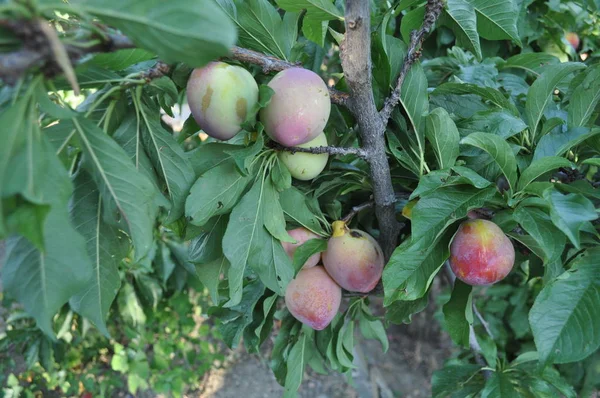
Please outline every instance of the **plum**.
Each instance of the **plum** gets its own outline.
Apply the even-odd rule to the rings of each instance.
[[[317,266],[310,268],[301,270],[293,280],[288,285],[285,294],[285,302],[288,309],[293,316],[301,322],[316,330],[322,330],[329,325],[338,311],[341,303],[341,288],[336,283],[321,266]]]
[[[328,242],[327,250],[322,255],[322,261],[327,271],[340,286],[349,291],[366,293],[372,290],[381,278],[385,261],[381,248],[375,239],[365,232],[355,229],[349,229],[343,221],[335,221],[333,225],[334,232]]]
[[[580,43],[580,39],[577,33],[573,32],[570,32],[566,33],[565,38],[576,52],[579,47]]]
[[[320,77],[315,73],[309,70],[301,68],[291,68],[279,72],[267,85],[275,91],[270,103],[260,111],[260,119],[264,126],[266,132],[272,139],[285,146],[294,146],[306,143],[312,140],[323,131],[329,117],[331,106],[328,88]]]
[[[325,167],[327,163],[329,155],[327,153],[321,154],[316,154],[297,152],[293,154],[287,151],[280,151],[278,154],[279,159],[288,169],[292,177],[304,181],[313,179],[321,173]],[[321,133],[315,139],[303,144],[297,145],[297,147],[306,148],[323,146],[327,146],[327,140],[325,134]]]
[[[290,236],[298,242],[296,243],[281,242],[284,249],[287,254],[292,260],[295,252],[297,248],[307,241],[311,239],[320,239],[320,237],[307,229],[302,227],[287,231]],[[321,253],[315,253],[305,262],[302,268],[309,268],[313,267],[318,264],[321,258]]]
[[[214,138],[221,140],[228,140],[235,136],[241,129],[241,125],[246,119],[248,110],[255,106],[258,100],[258,87],[252,75],[242,67],[230,65],[222,62],[211,62],[206,67],[194,69],[188,81],[187,88],[187,100],[193,117],[205,133]]]
[[[515,252],[512,242],[496,224],[490,221],[481,219],[470,219],[461,224],[450,245],[450,255],[449,264],[456,277],[470,285],[488,285],[493,284],[505,278],[510,272],[513,267],[515,259]]]

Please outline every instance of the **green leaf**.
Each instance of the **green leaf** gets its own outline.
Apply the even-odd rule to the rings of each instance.
[[[276,304],[279,296],[277,294],[273,294],[266,297],[255,306],[252,317],[253,317],[253,322],[244,330],[244,344],[249,353],[258,353],[262,344],[269,336],[272,329],[274,316],[277,308]]]
[[[240,173],[233,160],[229,159],[204,173],[194,184],[191,189],[185,205],[185,212],[186,216],[191,217],[191,224],[202,226],[212,217],[218,215],[227,214],[235,205],[253,177],[250,175],[244,175]]]
[[[276,189],[270,178],[266,178],[264,182],[264,199],[262,203],[265,207],[264,212],[264,225],[271,235],[272,236],[281,241],[292,243],[296,241],[287,233],[284,213],[280,203],[279,194]]]
[[[111,138],[105,134],[93,123],[85,119],[76,118],[73,122],[78,133],[82,146],[82,150],[85,155],[84,166],[92,176],[101,193],[104,204],[104,220],[114,222],[114,217],[118,214],[122,217],[121,221],[131,237],[135,250],[135,261],[140,260],[147,254],[151,247],[153,239],[153,228],[158,209],[154,201],[156,191],[151,181],[137,170],[125,151]]]
[[[470,326],[473,322],[472,295],[472,286],[466,284],[456,278],[450,300],[443,306],[443,311],[445,322],[445,326],[450,336],[455,344],[465,347],[469,347]]]
[[[461,397],[471,397],[476,396],[484,386],[484,381],[481,370],[481,366],[474,364],[463,363],[454,361],[449,364],[446,364],[442,369],[434,371],[432,379],[432,394],[434,398]]]
[[[13,237],[7,240],[6,256],[1,272],[4,290],[17,299],[36,320],[38,326],[48,337],[54,337],[52,326],[52,319],[57,311],[73,296],[84,288],[92,276],[92,265],[86,251],[86,242],[71,224],[67,210],[67,204],[72,188],[67,174],[48,141],[42,136],[36,156],[37,160],[36,166],[44,166],[30,171],[37,173],[31,175],[29,181],[37,181],[36,174],[45,177],[39,179],[39,189],[46,194],[46,201],[51,204],[51,209],[46,218],[43,227],[43,239],[45,243],[45,251],[40,251],[23,237]]]
[[[590,131],[589,128],[583,127],[575,127],[564,132],[561,131],[549,133],[541,137],[535,150],[533,161],[548,156],[560,156],[564,154],[573,147],[580,144],[586,140],[599,134],[600,133],[600,129],[595,128]]]
[[[411,200],[417,197],[424,197],[429,195],[436,191],[437,189],[454,185],[459,185],[468,184],[481,189],[493,184],[469,168],[461,166],[455,166],[450,169],[439,170],[435,170],[421,177],[417,187],[411,194],[409,199]]]
[[[506,39],[511,40],[521,47],[522,45],[519,36],[516,24],[518,15],[518,11],[513,0],[468,0],[473,6],[477,14],[477,29],[480,35],[486,39],[491,40],[501,40]]]
[[[440,170],[454,165],[459,155],[459,144],[460,138],[458,130],[447,112],[442,108],[435,108],[427,117],[425,134],[432,146],[433,146]]]
[[[389,306],[397,300],[408,301],[414,301],[424,296],[438,271],[449,256],[448,245],[450,241],[451,235],[447,233],[437,240],[432,240],[431,236],[413,237],[404,241],[393,253],[388,263],[384,269],[382,277],[385,295],[384,305]]]
[[[481,398],[510,398],[523,396],[516,387],[517,380],[511,379],[513,373],[497,371],[493,373],[486,383],[484,388],[481,392]]]
[[[529,314],[529,318],[535,342],[542,363],[567,363],[582,360],[600,347],[600,316],[599,312],[600,282],[600,250],[596,248],[586,251],[573,262],[571,268],[556,279],[545,286],[537,297]]]
[[[556,261],[560,261],[566,242],[565,236],[555,227],[547,214],[543,211],[536,208],[518,207],[513,214],[513,217],[534,240],[538,245],[542,252],[540,256],[546,265]],[[539,251],[532,249],[537,255]]]
[[[242,285],[247,264],[253,260],[252,256],[265,249],[260,246],[265,243],[264,238],[266,233],[263,227],[263,209],[262,202],[264,198],[264,185],[262,179],[254,184],[233,209],[223,240],[223,252],[231,264],[228,274],[230,294],[230,301],[225,305],[229,307],[237,305],[242,300]]]
[[[481,45],[480,47],[479,35],[477,31],[477,19],[473,5],[469,2],[465,0],[447,0],[447,4],[444,15],[444,21],[450,26],[457,38],[457,44],[466,48],[474,53],[478,59],[482,59]]]
[[[275,161],[271,169],[270,173],[270,177],[276,189],[280,192],[284,191],[289,188],[290,188],[292,184],[291,175],[287,166],[280,161],[279,157],[275,157]]]
[[[568,108],[568,127],[586,126],[592,122],[592,115],[596,112],[596,108],[600,100],[600,67],[597,65],[592,67],[588,68],[585,78],[581,84],[575,88],[571,96],[571,101]]]
[[[183,62],[193,67],[202,66],[215,59],[226,54],[236,41],[235,27],[223,12],[212,1],[204,0],[200,1],[184,0],[173,3],[166,3],[160,0],[124,0],[116,4],[111,0],[88,0],[78,5],[86,12],[97,16],[104,22],[120,30],[138,46],[157,54],[159,58],[168,63]]]
[[[142,141],[146,152],[158,174],[166,186],[166,190],[171,202],[171,208],[168,215],[164,223],[169,224],[180,218],[184,214],[185,200],[189,193],[191,187],[195,180],[194,172],[190,163],[186,157],[183,151],[171,134],[166,131],[159,122],[158,117],[151,117],[148,109],[142,106],[141,114],[145,122],[142,132]]]
[[[226,275],[230,265],[226,257],[222,257],[207,263],[196,265],[196,274],[202,283],[208,290],[211,296],[211,299],[214,305],[219,305],[219,285],[222,275]]]
[[[479,190],[473,187],[457,186],[449,186],[437,190],[435,195],[429,195],[420,199],[413,209],[412,214],[412,236],[411,240],[415,242],[423,238],[427,241],[432,242],[437,236],[441,235],[448,226],[454,222],[466,216],[469,210],[484,207],[485,203],[495,195],[496,189],[492,187]]]
[[[140,301],[133,286],[129,282],[125,282],[119,292],[117,299],[119,311],[124,320],[134,326],[143,325],[145,324],[147,319]]]
[[[428,297],[426,293],[424,296],[418,299],[410,301],[396,301],[388,306],[386,309],[385,319],[390,322],[396,324],[409,324],[412,320],[411,318],[413,314],[420,312],[426,308],[428,303]]]
[[[286,216],[295,222],[315,233],[319,235],[324,235],[324,232],[315,215],[309,208],[307,204],[305,195],[300,192],[297,188],[292,187],[280,193],[280,202]]]
[[[544,197],[550,205],[550,215],[553,223],[566,235],[576,248],[580,249],[580,230],[585,224],[598,218],[598,215],[592,202],[583,195],[573,193],[565,195],[553,189],[549,189],[544,192]]]
[[[265,290],[264,285],[257,280],[254,280],[243,287],[243,294],[239,303],[229,308],[212,307],[209,311],[209,315],[221,320],[219,327],[224,342],[232,349],[236,348],[239,343],[244,331],[252,322],[252,315],[254,310]]]
[[[563,63],[558,65],[552,65],[545,68],[541,76],[538,77],[529,90],[527,95],[525,113],[526,117],[532,137],[535,137],[542,117],[545,109],[552,100],[553,93],[557,85],[566,77],[570,74],[586,67],[580,63]]]
[[[425,12],[425,6],[423,5],[412,10],[406,13],[402,18],[400,28],[401,34],[403,39],[406,44],[410,44],[410,35],[413,30],[418,30],[422,26]]]
[[[364,338],[369,339],[376,339],[381,343],[383,352],[386,353],[389,347],[389,343],[385,328],[381,320],[377,319],[369,319],[373,316],[369,313],[365,314],[361,312],[359,319],[359,327],[362,334]]]
[[[145,151],[143,151],[137,116],[134,112],[130,112],[116,130],[112,137],[126,152],[139,171],[151,180],[156,188],[156,192],[161,192],[158,179],[152,164]],[[160,205],[168,208],[170,205],[167,199],[160,194],[158,200]]]
[[[289,60],[291,48],[293,44],[290,40],[286,40],[286,25],[275,8],[266,0],[250,0],[246,1],[238,0],[215,0],[221,8],[237,26],[239,36],[238,45],[274,56],[285,60]],[[296,28],[297,24],[296,20],[292,27]],[[292,22],[288,20],[288,25]]]
[[[328,21],[321,21],[317,19],[310,19],[305,17],[302,24],[302,31],[305,37],[309,40],[322,47],[324,47],[325,39],[326,34],[328,30]]]
[[[286,11],[299,12],[306,10],[306,14],[305,18],[318,21],[327,21],[337,19],[342,20],[343,16],[340,10],[335,7],[331,0],[276,0],[277,5]]]
[[[105,323],[111,306],[121,285],[121,281],[117,266],[126,255],[129,247],[128,240],[116,227],[106,224],[102,218],[102,197],[90,175],[82,170],[75,178],[75,186],[70,209],[72,219],[76,229],[86,240],[87,246],[87,252],[92,261],[94,274],[87,283],[85,287],[70,299],[70,305],[77,312],[90,320],[106,337],[110,336]]]
[[[436,88],[432,93],[432,95],[442,95],[446,94],[453,95],[464,95],[475,94],[503,109],[509,110],[513,114],[518,115],[518,111],[514,104],[499,91],[490,87],[482,87],[475,84],[463,83],[444,83]]]
[[[191,151],[185,153],[191,164],[195,174],[197,177],[201,176],[210,170],[220,165],[233,157],[230,153],[232,150],[244,148],[242,146],[216,142],[216,143],[210,142],[212,143],[206,143]]]
[[[503,69],[512,68],[525,70],[537,76],[543,72],[548,65],[558,64],[559,60],[551,54],[543,53],[521,53],[507,59],[505,63],[500,67]]]
[[[307,341],[308,337],[306,331],[303,330],[299,338],[290,351],[287,362],[287,372],[285,380],[285,392],[283,396],[285,398],[292,398],[297,396],[297,391],[302,381],[304,374],[304,369],[308,359],[306,354],[308,343]]]
[[[327,240],[323,239],[310,239],[305,242],[301,245],[297,247],[294,253],[293,260],[293,266],[296,273],[297,273],[311,256],[317,253],[324,252],[327,248]]]
[[[91,63],[101,68],[104,68],[115,71],[121,71],[135,64],[152,59],[156,56],[148,51],[137,48],[127,49],[120,50],[110,53],[103,53],[95,55],[90,62]]]
[[[500,137],[489,133],[474,133],[462,139],[461,143],[464,144],[474,146],[483,150],[489,154],[505,176],[509,184],[512,192],[516,188],[517,178],[517,162],[512,150],[508,143]]]
[[[569,168],[574,168],[574,165],[568,160],[564,158],[550,156],[552,157],[546,157],[535,160],[522,172],[518,182],[518,191],[522,191],[532,182],[542,175],[548,172],[562,167]]]
[[[194,263],[201,264],[210,262],[222,257],[222,238],[225,232],[228,221],[228,216],[221,215],[213,218],[200,228],[200,234],[191,240],[189,247],[189,260]]]

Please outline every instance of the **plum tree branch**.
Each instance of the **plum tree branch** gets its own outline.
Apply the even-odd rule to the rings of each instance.
[[[302,67],[302,65],[282,60],[281,59],[251,50],[235,46],[230,49],[230,54],[228,58],[256,65],[260,66],[265,74],[276,72],[295,67]],[[337,90],[333,88],[329,88],[331,101],[336,104],[346,106],[349,97],[348,93]]]
[[[379,240],[383,250],[386,260],[388,260],[396,246],[399,228],[395,213],[395,196],[392,183],[390,170],[386,154],[385,131],[385,125],[376,108],[372,89],[370,11],[369,2],[361,0],[347,0],[345,20],[346,30],[344,41],[341,46],[341,57],[344,74],[350,93],[349,108],[356,118],[360,131],[363,149],[368,153],[370,166],[370,175],[373,187],[373,197],[375,205],[375,213],[378,221],[380,232]]]
[[[0,26],[11,30],[23,43],[23,47],[16,51],[0,55],[0,79],[7,83],[13,83],[29,70],[34,67],[40,67],[47,76],[54,76],[62,72],[56,64],[51,46],[41,27],[46,21],[37,19],[31,20],[18,20],[0,19]],[[101,52],[111,52],[122,49],[136,48],[134,44],[129,38],[120,34],[114,34],[105,32],[103,37],[94,38],[96,42],[91,45],[81,46],[74,44],[64,44],[67,55],[73,64],[86,55]]]
[[[384,124],[387,124],[393,110],[398,104],[401,95],[402,85],[411,67],[421,56],[420,48],[433,27],[443,8],[443,2],[440,0],[428,0],[426,6],[423,24],[419,30],[413,30],[410,35],[410,42],[395,88],[391,94],[386,100],[380,114]]]
[[[297,147],[287,147],[280,144],[274,141],[269,144],[273,148],[280,151],[285,151],[293,153],[301,152],[302,153],[320,154],[339,155],[343,156],[346,155],[355,155],[361,158],[366,160],[368,156],[366,152],[362,148],[348,147],[325,146],[311,147],[307,148]]]

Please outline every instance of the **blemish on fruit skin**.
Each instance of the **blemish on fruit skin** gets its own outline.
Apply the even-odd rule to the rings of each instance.
[[[201,107],[203,112],[204,114],[209,107],[210,106],[213,93],[214,92],[211,86],[208,86],[204,95],[202,99],[202,103]]]
[[[247,110],[247,100],[244,98],[239,98],[236,102],[236,113],[237,117],[241,120],[244,120],[246,116]]]

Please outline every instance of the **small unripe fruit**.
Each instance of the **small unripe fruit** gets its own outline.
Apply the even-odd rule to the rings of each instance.
[[[300,227],[289,231],[287,231],[290,236],[297,241],[297,243],[281,242],[282,246],[289,257],[293,260],[294,254],[296,251],[296,249],[307,241],[311,239],[320,239],[320,237],[312,232],[305,228]],[[304,269],[313,267],[318,264],[321,258],[321,253],[315,253],[305,262],[302,268]]]
[[[383,252],[375,239],[365,232],[354,229],[350,231],[342,221],[333,222],[334,233],[328,242],[327,250],[322,255],[323,263],[327,271],[336,282],[346,290],[365,293],[369,292],[376,286],[382,275],[384,264]]]
[[[264,126],[265,131],[272,139],[285,146],[296,146],[312,140],[323,131],[329,117],[331,106],[328,88],[320,77],[312,71],[301,68],[291,68],[279,72],[267,85],[275,91],[270,103],[260,111],[260,119]]]
[[[258,87],[252,75],[242,67],[229,65],[222,62],[213,62],[202,68],[194,69],[187,84],[187,100],[193,117],[205,133],[214,138],[222,140],[229,140],[239,132],[248,112],[258,102]]]
[[[293,316],[301,322],[316,330],[322,330],[328,326],[335,316],[339,309],[341,301],[341,289],[327,273],[323,267],[319,266],[301,270],[297,275],[295,279],[288,284],[285,294],[285,302],[288,309]]]
[[[550,42],[543,45],[542,46],[542,50],[547,53],[556,57],[561,61],[559,62],[568,62],[569,58],[567,54],[560,46],[553,42]]]
[[[511,241],[497,225],[490,221],[479,219],[472,219],[462,223],[452,241],[450,247],[450,257],[449,262],[452,270],[459,279],[470,285],[487,285],[495,283],[503,279],[510,273],[515,261],[515,252]]]
[[[323,170],[327,163],[329,155],[327,153],[321,154],[316,154],[297,152],[293,154],[290,152],[282,151],[278,153],[279,160],[288,168],[292,177],[302,181],[310,180],[318,176]],[[297,147],[306,148],[323,146],[327,146],[327,140],[325,134],[321,133],[315,139],[303,144],[297,145]]]

